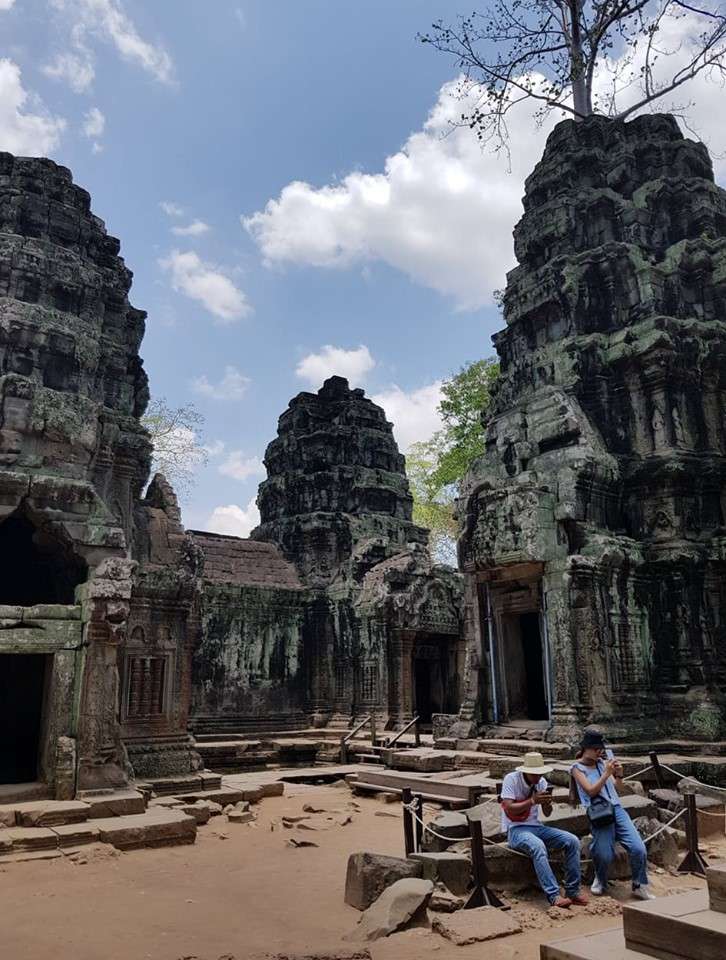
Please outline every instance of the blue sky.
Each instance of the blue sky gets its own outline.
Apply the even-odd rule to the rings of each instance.
[[[435,430],[439,382],[467,361],[491,354],[490,336],[502,323],[490,296],[512,264],[511,229],[519,215],[523,181],[541,151],[546,130],[536,131],[527,109],[514,119],[512,161],[482,154],[471,133],[450,130],[449,121],[462,110],[451,94],[453,64],[414,39],[435,18],[452,12],[445,0],[98,0],[0,0],[0,149],[50,156],[71,168],[76,181],[91,192],[94,211],[121,240],[122,254],[135,275],[131,302],[150,313],[142,351],[153,394],[175,405],[193,401],[205,418],[204,440],[211,454],[183,508],[187,525],[245,534],[254,521],[253,506],[265,444],[275,436],[277,418],[298,390],[316,388],[324,374],[342,372],[384,404],[403,447]]]

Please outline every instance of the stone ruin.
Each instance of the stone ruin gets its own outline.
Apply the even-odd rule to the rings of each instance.
[[[615,738],[686,738],[714,740],[724,735],[726,675],[726,430],[726,192],[716,186],[706,147],[683,137],[673,117],[651,114],[626,123],[600,117],[560,123],[548,138],[543,158],[527,181],[523,216],[514,233],[518,265],[509,275],[504,301],[506,328],[494,338],[503,373],[486,434],[486,452],[468,476],[460,501],[460,559],[466,582],[467,676],[460,731],[510,724],[547,730],[550,739],[574,738],[583,725],[595,723]]]
[[[138,352],[146,315],[128,303],[131,274],[119,255],[119,244],[91,212],[88,192],[73,184],[70,171],[49,161],[0,154],[0,332],[2,356],[0,417],[0,784],[40,782],[51,796],[63,799],[84,791],[124,786],[133,773],[192,771],[200,762],[187,731],[189,654],[197,635],[196,607],[198,550],[182,529],[177,503],[168,485],[158,477],[141,498],[149,476],[152,445],[139,420],[148,402],[147,380]]]
[[[408,721],[416,714],[428,725],[435,714],[456,712],[463,659],[460,616],[461,586],[457,573],[432,563],[427,546],[427,531],[412,522],[412,500],[401,456],[383,410],[340,377],[331,377],[317,393],[299,393],[280,418],[278,435],[265,452],[266,478],[257,497],[262,521],[249,541],[193,532],[206,558],[201,604],[202,638],[194,657],[192,728],[206,734],[232,728],[277,729],[350,722],[352,718],[374,713],[383,723]]]
[[[413,524],[404,464],[382,410],[338,378],[293,400],[267,453],[269,476],[261,491],[262,524],[251,541],[184,531],[175,492],[159,474],[149,483],[152,444],[141,422],[150,395],[139,352],[146,314],[128,304],[131,276],[103,222],[91,212],[89,193],[73,184],[70,171],[50,161],[0,154],[0,675],[0,786],[18,785],[13,796],[66,798],[125,787],[132,778],[180,777],[199,771],[201,760],[188,730],[191,704],[195,729],[305,727],[372,711],[385,721],[458,709],[460,582],[455,573],[433,566],[426,550],[427,532]]]

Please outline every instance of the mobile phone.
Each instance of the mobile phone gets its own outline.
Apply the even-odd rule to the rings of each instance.
[[[611,748],[606,748],[605,751],[606,758],[609,760],[613,760],[615,759],[613,751]]]

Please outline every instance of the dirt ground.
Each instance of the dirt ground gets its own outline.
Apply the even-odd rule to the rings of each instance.
[[[223,816],[200,828],[196,845],[118,854],[99,844],[77,863],[64,859],[0,866],[0,957],[4,960],[215,960],[225,955],[241,960],[271,953],[322,953],[344,945],[344,937],[353,931],[360,913],[342,902],[348,854],[362,850],[403,856],[403,837],[399,804],[388,805],[372,798],[353,799],[346,787],[288,786],[284,797],[265,799],[257,808],[256,825],[229,824]],[[513,909],[525,928],[523,933],[482,945],[457,947],[427,929],[410,930],[370,945],[373,960],[466,960],[486,954],[488,960],[537,960],[540,943],[619,924],[619,905],[605,898],[551,920],[540,898],[517,899]],[[671,876],[662,872],[651,878],[656,894],[704,886],[698,878]],[[317,830],[287,829],[281,822],[282,816],[302,816],[304,803],[327,811],[311,819]],[[716,859],[726,859],[726,842],[708,843]],[[318,845],[296,848],[287,844],[291,837]],[[621,884],[617,896],[627,898],[627,885]]]

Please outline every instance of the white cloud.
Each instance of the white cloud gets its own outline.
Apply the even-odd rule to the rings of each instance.
[[[8,11],[13,7],[15,0],[0,0],[0,11]]]
[[[216,384],[211,382],[205,374],[193,379],[192,388],[198,394],[217,400],[237,400],[243,397],[251,381],[245,376],[234,365],[227,365],[223,377]]]
[[[97,138],[103,135],[105,128],[105,117],[101,110],[97,107],[93,107],[84,115],[83,132],[86,137],[93,139]]]
[[[245,458],[241,450],[235,450],[230,452],[225,460],[218,468],[218,472],[223,475],[241,481],[246,480],[252,477],[263,477],[265,474],[265,468],[263,462],[259,457],[253,457]]]
[[[20,67],[9,59],[0,59],[0,149],[16,154],[37,156],[49,154],[57,147],[61,134],[65,127],[65,120],[51,115],[47,112],[40,101],[26,91],[22,84]]]
[[[560,117],[552,114],[540,128],[534,116],[537,104],[529,100],[511,109],[507,118],[510,139],[511,173],[505,155],[482,149],[469,128],[454,126],[468,106],[455,96],[457,80],[444,84],[422,129],[410,135],[399,151],[387,157],[382,172],[351,172],[341,180],[318,187],[302,181],[292,181],[260,211],[241,219],[269,265],[288,263],[330,268],[381,261],[407,274],[413,281],[453,298],[459,308],[476,308],[490,302],[493,289],[504,287],[506,271],[514,265],[512,229],[521,215],[525,179],[541,156],[547,134]],[[705,72],[671,98],[690,105],[691,124],[712,149],[717,173],[726,177],[726,125],[723,121],[724,86]],[[683,41],[689,30],[689,18],[679,16],[661,22],[657,45],[669,53],[658,60],[657,69],[670,76],[689,60],[689,48]],[[602,69],[597,80],[603,91],[612,80],[612,71]],[[622,100],[623,107],[641,94],[634,84]],[[667,111],[672,105],[666,98],[654,108]],[[635,59],[632,72],[638,77],[642,59]]]
[[[77,89],[72,80],[71,64],[62,65],[62,61],[75,58],[82,74],[90,72],[93,80],[93,54],[88,45],[89,38],[94,37],[113,45],[122,58],[140,67],[160,82],[170,85],[174,78],[174,69],[171,57],[161,44],[152,43],[141,36],[133,22],[124,9],[121,0],[50,0],[51,6],[59,12],[66,22],[72,51],[62,53],[54,63],[44,69],[52,74],[68,81],[73,89]]]
[[[384,408],[387,419],[393,423],[394,435],[401,451],[405,452],[413,443],[427,440],[443,425],[437,409],[441,399],[441,381],[438,380],[428,385],[408,392],[395,385],[371,397],[372,401]]]
[[[170,217],[180,217],[185,213],[184,208],[172,201],[160,201],[159,206],[166,215]]]
[[[197,219],[185,226],[178,226],[172,227],[172,233],[178,236],[198,236],[207,233],[211,228],[208,224],[203,221]]]
[[[260,522],[260,515],[254,498],[248,502],[244,509],[236,505],[220,506],[216,507],[208,519],[206,526],[210,532],[246,538]]]
[[[74,93],[83,93],[89,90],[95,77],[95,71],[90,52],[85,50],[81,53],[73,53],[69,52],[58,54],[52,62],[42,67],[42,71],[51,78],[65,82]]]
[[[312,353],[304,357],[298,364],[295,371],[297,376],[305,380],[314,388],[320,387],[325,379],[335,375],[347,378],[353,387],[359,386],[365,382],[367,375],[375,366],[375,361],[366,345],[361,345],[357,348],[348,350],[330,345],[324,345],[318,354]]]
[[[218,267],[205,262],[193,251],[183,252],[174,249],[168,257],[159,260],[160,267],[171,274],[171,283],[174,290],[200,303],[223,323],[228,323],[250,314],[252,309],[246,297]]]
[[[221,455],[225,448],[225,443],[221,440],[217,440],[211,442],[203,447],[207,457],[214,458]]]

